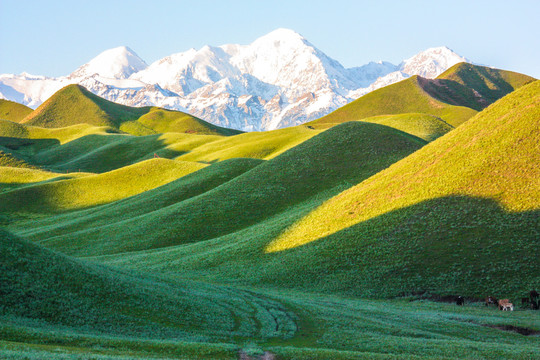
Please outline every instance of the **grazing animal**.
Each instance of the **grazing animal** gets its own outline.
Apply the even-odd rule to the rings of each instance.
[[[503,310],[505,305],[510,304],[511,304],[509,300],[510,299],[500,299],[499,298],[498,303],[499,310]]]
[[[505,311],[509,311],[507,310],[513,311],[513,304],[511,303],[506,303],[502,305],[502,310]]]
[[[461,306],[465,305],[464,304],[464,298],[462,296],[458,296],[456,299],[456,305]]]
[[[485,306],[489,306],[491,304],[496,305],[498,304],[498,300],[494,297],[492,296],[488,296],[487,298],[486,296],[485,302]]]

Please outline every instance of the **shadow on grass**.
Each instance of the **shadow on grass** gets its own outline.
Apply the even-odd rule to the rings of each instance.
[[[422,293],[437,295],[458,294],[471,297],[496,296],[517,296],[536,287],[540,279],[539,210],[514,213],[508,212],[497,204],[495,200],[463,196],[450,196],[430,200],[382,215],[298,247],[276,253],[271,253],[262,258],[258,268],[265,274],[265,282],[284,283],[296,287],[309,281],[312,288],[324,291],[328,290],[371,297],[388,297]],[[276,259],[288,265],[282,269],[274,263]]]
[[[171,159],[186,153],[167,148],[168,144],[161,134],[142,136],[118,135],[104,135],[92,134],[75,139],[67,143],[55,146],[36,154],[35,159],[37,165],[55,170],[75,172],[80,171],[98,173],[106,172],[149,159],[155,156]]]

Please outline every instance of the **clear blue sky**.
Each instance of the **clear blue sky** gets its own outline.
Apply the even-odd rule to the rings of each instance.
[[[260,1],[256,0],[234,1],[210,1],[206,0],[174,1],[157,0],[135,1],[96,0],[88,1],[42,1],[0,0],[0,73],[19,73],[25,71],[30,73],[51,76],[66,75],[104,50],[122,45],[128,45],[149,64],[165,56],[192,48],[229,43],[248,44],[260,36],[280,27],[290,28],[300,33],[321,50],[347,67],[362,65],[372,60],[386,60],[395,63],[429,47],[445,45],[474,62],[525,73],[540,78],[540,0],[490,1],[404,1],[373,0],[369,1],[312,0],[308,1]]]

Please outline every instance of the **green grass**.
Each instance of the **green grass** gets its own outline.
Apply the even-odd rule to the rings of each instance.
[[[151,214],[156,220],[155,226],[159,227],[159,217],[163,210],[180,202],[200,195],[218,187],[261,164],[262,160],[250,159],[231,159],[209,166],[180,178],[167,184],[120,201],[101,206],[40,219],[35,219],[30,222],[36,225],[33,231],[39,233],[44,232],[48,235],[35,234],[34,238],[39,241],[49,237],[53,238],[80,231],[82,229],[106,227],[114,223],[119,227],[123,221],[127,221]],[[86,251],[87,241],[78,241],[68,246],[67,251],[74,252],[77,247],[82,251]],[[107,241],[93,244],[94,249],[97,253],[104,251],[99,246],[108,247]]]
[[[301,125],[293,127],[264,132],[254,132],[246,133],[231,137],[222,138],[212,142],[203,145],[179,157],[179,159],[189,161],[198,161],[212,163],[233,158],[252,158],[268,160],[275,157],[320,133],[321,131],[310,129],[305,126]]]
[[[0,99],[0,119],[16,122],[20,121],[34,110],[26,106],[12,101]]]
[[[17,341],[27,338],[40,337],[39,333],[57,329],[63,332],[109,336],[125,336],[158,340],[167,339],[194,342],[218,342],[247,337],[262,340],[272,337],[285,339],[293,334],[295,327],[293,318],[281,304],[264,296],[256,296],[242,290],[188,281],[169,281],[113,269],[70,258],[43,248],[0,230],[0,287],[1,299],[0,333],[2,340]],[[30,342],[46,344],[47,340],[36,340]],[[71,346],[69,341],[63,345]]]
[[[522,74],[464,63],[455,65],[435,79],[431,80],[416,76],[374,91],[338,109],[330,114],[309,123],[314,128],[325,128],[345,121],[358,120],[372,116],[414,113],[419,113],[431,115],[441,119],[453,127],[457,127],[490,104],[523,85],[536,79]]]
[[[380,293],[396,294],[400,291],[433,291],[437,293],[460,293],[471,296],[480,296],[495,289],[504,295],[516,297],[533,287],[538,280],[538,268],[535,264],[539,254],[536,244],[537,233],[539,174],[534,159],[538,150],[540,82],[535,82],[502,99],[462,126],[366,181],[332,199],[293,226],[270,245],[267,251],[283,251],[309,245],[313,248],[330,249],[339,244],[340,251],[356,258],[357,276],[348,276],[348,287],[355,281],[366,288],[356,291],[369,295]],[[355,254],[352,247],[354,243],[371,249],[364,254]],[[387,264],[392,257],[392,266]]]
[[[106,173],[53,182],[38,184],[9,192],[0,194],[0,212],[13,214],[40,213],[53,213],[98,205],[122,199],[154,188],[172,181],[202,168],[207,165],[164,159],[152,159]]]
[[[449,80],[460,84],[477,92],[470,98],[476,102],[483,108],[524,85],[525,85],[537,79],[520,73],[464,63],[460,63],[455,65],[436,78],[438,79]]]
[[[22,158],[12,153],[11,150],[0,146],[0,167],[4,167],[25,168],[35,168]]]
[[[416,113],[405,113],[407,114],[391,115],[381,115],[362,119],[361,121],[366,122],[375,123],[391,127],[418,137],[429,142],[434,140],[442,136],[453,129],[454,127],[437,117],[431,115]]]
[[[172,359],[237,359],[239,349],[255,354],[268,351],[283,359],[469,359],[487,358],[528,359],[539,357],[540,349],[536,336],[525,336],[487,326],[511,325],[539,329],[536,314],[530,311],[500,312],[482,305],[468,303],[463,308],[450,304],[408,299],[388,301],[358,299],[328,295],[295,292],[238,290],[239,294],[252,296],[244,299],[244,303],[262,298],[272,298],[272,304],[280,303],[294,316],[297,327],[292,336],[260,338],[237,337],[228,341],[211,342],[201,340],[189,341],[178,339],[156,339],[144,332],[137,334],[115,334],[88,329],[84,332],[77,332],[77,328],[59,327],[54,324],[36,323],[29,319],[4,316],[0,328],[0,355],[10,359],[39,359],[43,358],[60,359],[85,359],[89,357],[97,359]],[[191,283],[192,289],[200,291],[202,284]],[[208,308],[214,315],[220,308],[219,304],[213,305],[217,308]],[[190,300],[188,296],[173,299],[174,302]],[[163,286],[156,286],[157,294],[163,294]],[[136,281],[137,287],[144,281]],[[132,325],[125,321],[123,326]],[[151,303],[153,297],[145,301]],[[174,283],[166,285],[173,288]]]
[[[87,176],[87,173],[79,173],[61,174],[42,170],[27,166],[25,167],[20,167],[0,166],[0,193],[10,191],[20,187],[31,186],[39,183],[51,181],[57,181],[76,177]]]
[[[24,118],[21,122],[28,125],[47,128],[61,128],[79,124],[87,124],[100,127],[107,126],[135,135],[144,135],[155,134],[159,132],[180,132],[201,134],[232,135],[240,133],[240,131],[219,127],[179,111],[173,111],[152,107],[144,107],[138,108],[121,105],[108,101],[93,94],[80,85],[68,85],[57,92],[35,110]]]
[[[0,119],[0,136],[4,137],[8,137],[25,138],[28,136],[28,132],[25,126],[13,121]]]
[[[327,127],[346,121],[356,120],[381,115],[389,115],[409,113],[420,113],[427,114],[438,117],[453,126],[457,126],[464,122],[476,114],[476,110],[463,106],[452,105],[438,100],[429,95],[423,88],[423,85],[426,80],[416,76],[412,77],[402,81],[371,92],[323,117],[307,124],[316,128]]]
[[[313,197],[323,196],[327,197],[372,175],[423,146],[425,141],[382,125],[356,122],[352,122],[335,127],[316,136],[222,185],[203,194],[138,217],[120,221],[111,218],[107,226],[83,228],[72,227],[72,233],[65,231],[63,235],[49,239],[54,233],[36,222],[24,225],[26,236],[32,231],[32,239],[47,242],[47,246],[57,247],[70,254],[93,255],[148,249],[207,240],[249,227]],[[131,229],[129,233],[119,230],[127,227]]]
[[[64,171],[83,171],[100,173],[122,168],[152,158],[156,155],[165,158],[174,158],[200,145],[221,138],[216,136],[202,136],[170,133],[159,135],[134,136],[122,134],[93,134],[81,137],[60,146],[51,146],[33,155],[34,162],[44,167]]]
[[[0,359],[238,359],[240,352],[261,356],[266,350],[281,359],[531,359],[540,357],[539,335],[524,336],[503,327],[519,327],[540,332],[540,312],[520,308],[520,298],[539,285],[539,174],[540,82],[519,74],[460,63],[433,81],[414,77],[336,112],[344,117],[270,132],[238,134],[225,131],[182,113],[154,108],[126,108],[95,97],[76,86],[66,88],[25,125],[0,119],[0,228],[0,258]],[[516,306],[515,312],[502,312],[470,300],[488,295],[510,298]],[[456,295],[468,297],[464,308],[432,300]]]

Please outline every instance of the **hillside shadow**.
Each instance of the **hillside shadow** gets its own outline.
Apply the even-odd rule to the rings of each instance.
[[[291,287],[309,282],[313,288],[366,296],[384,297],[418,293],[447,294],[458,294],[475,297],[481,297],[487,294],[516,294],[535,287],[540,279],[539,249],[540,210],[534,210],[515,213],[507,211],[492,199],[463,196],[450,196],[426,201],[381,215],[296,247],[263,255],[261,266],[270,282],[281,281],[284,277]],[[278,258],[280,264],[287,264],[286,274],[273,264]]]
[[[35,155],[36,164],[45,168],[55,171],[103,173],[155,157],[173,159],[187,152],[177,151],[167,148],[168,144],[161,134],[142,136],[110,135],[90,134],[54,147]]]
[[[23,155],[32,155],[38,151],[43,150],[43,149],[56,146],[60,144],[60,141],[57,139],[48,138],[40,139],[32,139],[0,136],[0,146],[1,146],[7,149],[15,151]]]

